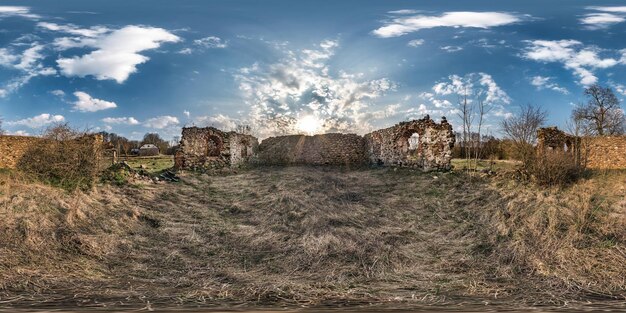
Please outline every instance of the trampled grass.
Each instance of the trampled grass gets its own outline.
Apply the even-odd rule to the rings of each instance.
[[[626,176],[620,172],[599,174],[564,189],[542,189],[500,176],[468,179],[464,172],[424,173],[407,169],[351,169],[327,167],[269,167],[245,170],[231,176],[210,176],[184,172],[180,183],[145,183],[141,188],[100,186],[89,192],[68,192],[3,175],[0,184],[0,297],[5,305],[61,303],[86,306],[143,306],[148,300],[152,306],[264,305],[311,306],[361,304],[386,304],[400,306],[506,303],[509,307],[625,298],[626,222]]]

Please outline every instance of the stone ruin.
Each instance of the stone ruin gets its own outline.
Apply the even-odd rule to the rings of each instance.
[[[560,130],[556,127],[548,127],[544,128],[540,128],[537,133],[537,137],[538,141],[537,147],[542,150],[545,149],[550,150],[567,151],[571,151],[577,148],[579,144],[579,138],[575,136],[566,133]]]
[[[402,122],[392,127],[375,131],[365,135],[367,154],[371,163],[383,165],[394,165],[416,167],[426,170],[447,170],[451,168],[452,151],[455,141],[455,135],[451,126],[443,116],[441,123],[435,122],[427,115],[424,119]]]
[[[180,148],[175,157],[176,168],[195,170],[235,167],[246,164],[269,165],[361,165],[372,164],[386,166],[403,166],[419,168],[426,170],[447,170],[451,169],[452,149],[456,140],[452,127],[444,117],[440,123],[435,122],[427,116],[422,119],[402,122],[392,127],[375,131],[365,135],[331,133],[312,136],[294,135],[271,137],[264,140],[259,144],[255,137],[234,132],[225,132],[212,127],[203,128],[191,127],[183,129]]]
[[[537,133],[538,138],[537,147],[538,151],[561,151],[574,154],[577,162],[585,167],[595,169],[626,169],[626,136],[598,136],[594,137],[584,136],[575,136],[564,132],[555,127],[548,127],[546,128],[540,128]]]
[[[175,168],[180,169],[202,170],[223,168],[228,167],[236,167],[248,163],[255,154],[258,144],[258,139],[250,135],[238,133],[233,131],[229,132],[225,132],[213,127],[200,128],[198,127],[187,127],[182,129],[182,138],[180,143],[180,147],[175,156]]]

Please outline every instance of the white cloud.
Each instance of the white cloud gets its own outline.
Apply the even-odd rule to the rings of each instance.
[[[99,99],[94,98],[90,96],[90,95],[82,91],[78,91],[73,93],[78,99],[74,102],[74,109],[83,112],[94,112],[113,108],[117,107],[116,103]]]
[[[450,53],[457,52],[463,50],[463,48],[459,46],[442,46],[444,47],[440,47],[440,49]]]
[[[619,94],[626,96],[626,86],[622,84],[617,83],[613,81],[609,81],[608,84]]]
[[[0,66],[7,67],[13,67],[15,62],[20,58],[16,55],[12,53],[6,48],[0,48]]]
[[[580,20],[581,24],[583,24],[587,29],[594,30],[605,29],[616,24],[626,21],[626,6],[618,6],[614,7],[604,6],[591,6],[586,8],[589,10],[600,11],[598,14],[598,12],[585,14]]]
[[[419,10],[407,9],[402,9],[400,10],[388,11],[389,14],[395,14],[402,15],[415,14],[420,12]]]
[[[560,86],[556,83],[552,81],[553,77],[552,77],[535,76],[531,78],[531,84],[537,88],[539,90],[548,89],[556,91],[566,95],[570,93],[569,92],[566,88]]]
[[[184,48],[178,51],[179,54],[184,54],[188,55],[192,53],[194,51],[190,48]]]
[[[513,102],[508,95],[496,82],[491,75],[481,72],[476,73],[470,73],[463,76],[455,75],[451,75],[441,81],[436,83],[432,88],[432,92],[422,92],[419,97],[431,103],[426,107],[428,111],[420,110],[416,112],[428,112],[428,114],[437,114],[449,116],[454,118],[459,111],[455,104],[461,99],[467,95],[468,103],[473,103],[478,100],[484,102],[487,106],[489,111],[486,118],[500,117],[510,115],[505,106]]]
[[[158,117],[150,118],[143,123],[144,126],[151,128],[159,129],[163,129],[167,127],[174,126],[178,125],[180,123],[178,119],[178,118],[171,116],[160,116]]]
[[[417,47],[423,44],[424,42],[424,40],[422,39],[416,39],[408,42],[407,45],[411,47]]]
[[[240,120],[229,117],[222,114],[218,114],[213,116],[202,116],[194,118],[194,123],[198,125],[203,127],[210,126],[215,127],[219,129],[226,130],[234,130],[238,124],[242,124]]]
[[[7,133],[8,135],[21,136],[31,136],[29,135],[31,134],[26,131],[22,130],[18,130],[13,132],[9,131]]]
[[[194,40],[194,45],[200,46],[204,48],[226,48],[227,46],[227,42],[222,40],[221,38],[214,36],[208,36],[210,37],[206,37],[199,39]]]
[[[21,6],[0,6],[0,19],[1,17],[5,17],[16,16],[31,19],[36,19],[40,18],[40,16],[36,14],[31,13],[29,7]]]
[[[190,116],[190,112],[186,110],[184,110],[183,113],[188,119]]]
[[[99,80],[111,79],[122,84],[131,74],[137,72],[137,65],[147,62],[150,58],[139,53],[141,52],[158,48],[164,43],[180,41],[180,38],[164,29],[159,28],[130,25],[117,30],[111,31],[105,28],[79,29],[72,26],[62,26],[52,27],[45,25],[47,29],[63,32],[77,33],[82,37],[58,40],[54,43],[60,48],[79,47],[95,48],[96,50],[84,55],[67,58],[59,58],[57,62],[62,74],[69,77],[74,76],[82,77],[92,76]]]
[[[50,93],[58,97],[63,97],[65,96],[65,92],[62,90],[54,90],[50,91]]]
[[[11,121],[7,122],[7,125],[19,125],[28,127],[33,128],[37,128],[42,127],[49,124],[62,122],[66,119],[61,115],[53,115],[46,113],[44,113],[33,117],[15,121]]]
[[[532,41],[525,41],[528,45],[521,57],[531,60],[542,62],[554,62],[561,63],[566,69],[570,70],[580,78],[580,84],[587,86],[594,84],[599,80],[593,72],[598,69],[604,69],[612,67],[620,63],[620,60],[612,58],[602,58],[598,55],[605,51],[594,46],[584,46],[581,42],[574,40],[559,40],[555,41],[543,40],[536,40]]]
[[[585,25],[587,29],[595,30],[600,29],[604,29],[608,28],[613,25],[619,23],[626,21],[626,19],[624,16],[607,13],[591,13],[580,19],[580,22]]]
[[[49,67],[45,67],[41,62],[45,57],[41,52],[45,46],[36,42],[29,44],[27,48],[21,52],[17,52],[7,48],[0,48],[0,66],[19,71],[21,73],[7,82],[3,88],[0,88],[0,97],[5,97],[10,93],[15,91],[30,81],[33,77],[42,76],[53,75],[57,73],[55,69]]]
[[[102,26],[96,26],[89,28],[81,28],[77,26],[72,24],[68,24],[64,25],[54,23],[46,22],[40,22],[36,24],[39,27],[50,31],[61,32],[79,36],[78,38],[72,38],[78,40],[82,38],[80,37],[96,38],[107,33],[111,31],[109,28]],[[58,47],[63,49],[63,46]]]
[[[132,125],[136,125],[140,124],[138,120],[133,117],[116,117],[118,118],[110,117],[106,117],[108,118],[103,118],[102,121],[107,124],[115,124]]]
[[[519,22],[523,19],[515,14],[499,12],[446,12],[438,16],[418,15],[394,18],[385,25],[373,31],[374,35],[385,38],[401,36],[406,34],[424,29],[439,27],[465,27],[486,29],[493,27],[507,25]]]
[[[331,75],[328,63],[340,44],[336,41],[326,39],[315,48],[296,51],[284,50],[285,58],[273,64],[262,64],[256,63],[249,67],[241,68],[235,77],[251,111],[248,121],[261,138],[279,134],[296,132],[295,126],[300,116],[312,116],[323,123],[319,130],[323,132],[366,132],[371,128],[366,111],[373,101],[387,92],[395,89],[395,84],[386,78],[374,79],[366,79],[363,73],[347,73],[339,70],[337,75]]]

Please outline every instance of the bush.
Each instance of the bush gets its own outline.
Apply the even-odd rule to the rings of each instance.
[[[43,133],[43,138],[38,144],[31,147],[18,163],[18,168],[23,171],[34,176],[43,182],[69,190],[91,188],[97,179],[99,168],[99,160],[101,145],[98,145],[95,137],[72,129],[66,124],[60,124],[49,128]]]
[[[576,159],[575,154],[561,151],[546,150],[548,151],[542,151],[527,157],[524,162],[524,168],[530,178],[538,184],[544,186],[562,186],[576,181],[582,173],[582,168]]]

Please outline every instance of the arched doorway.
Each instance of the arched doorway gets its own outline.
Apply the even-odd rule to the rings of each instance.
[[[217,136],[213,135],[212,135],[208,137],[207,142],[207,156],[212,157],[218,157],[221,155],[221,151],[223,146],[223,142],[221,138]]]

